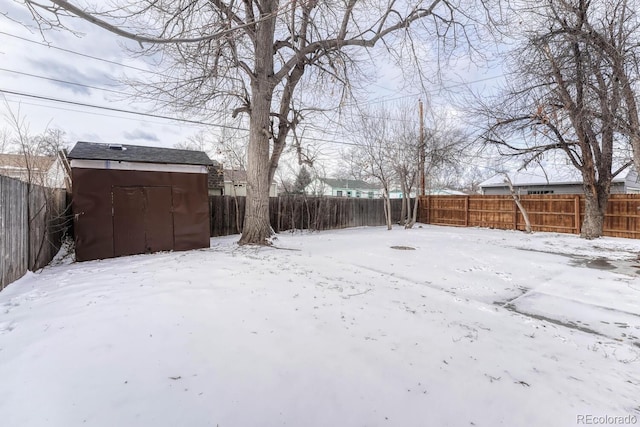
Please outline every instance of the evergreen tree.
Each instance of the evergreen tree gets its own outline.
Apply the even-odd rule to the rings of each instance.
[[[302,166],[296,178],[293,188],[293,192],[296,194],[305,194],[305,188],[310,184],[312,180],[311,175],[307,169],[303,166]]]

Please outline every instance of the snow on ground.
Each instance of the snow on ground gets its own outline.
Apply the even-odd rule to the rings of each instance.
[[[5,426],[559,426],[578,425],[579,415],[640,417],[640,270],[639,241],[607,238],[586,241],[570,235],[424,226],[412,230],[365,228],[315,233],[279,234],[275,248],[237,247],[237,236],[211,239],[211,249],[138,256],[53,266],[19,280],[0,293],[0,423]]]

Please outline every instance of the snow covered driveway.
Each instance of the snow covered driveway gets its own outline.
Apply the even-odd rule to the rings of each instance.
[[[640,241],[605,238],[589,242],[567,235],[423,226],[414,230],[365,228],[326,232],[280,235],[274,248],[237,247],[237,236],[211,239],[211,249],[140,256],[55,266],[19,280],[0,293],[0,426],[418,426],[573,426],[585,415],[640,418],[640,261]]]

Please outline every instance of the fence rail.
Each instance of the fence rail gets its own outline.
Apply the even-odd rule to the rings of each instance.
[[[68,221],[66,213],[67,204],[65,191],[41,187],[0,175],[0,290],[10,283],[23,276],[27,270],[35,270],[43,267],[48,264],[55,255],[60,246],[60,241],[64,231],[65,225]]]
[[[468,196],[422,196],[420,200],[418,222],[441,225],[525,230],[525,220],[510,195],[500,196],[466,195]],[[579,234],[584,216],[584,195],[529,195],[519,197],[529,216],[533,231],[543,231]],[[610,196],[608,207],[605,216],[603,234],[607,236],[630,238],[640,238],[640,195],[616,194]]]
[[[324,230],[363,226],[378,226],[386,224],[382,199],[294,196],[281,196],[270,199],[269,204],[271,226],[277,232],[293,229],[303,229]],[[210,233],[212,237],[226,235],[237,234],[241,232],[244,218],[245,197],[219,196],[210,196]],[[402,205],[400,199],[391,200],[391,216],[393,223],[400,220]]]

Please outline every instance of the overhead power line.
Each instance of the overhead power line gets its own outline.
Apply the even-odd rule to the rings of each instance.
[[[9,69],[4,68],[0,68],[0,71],[16,74],[38,79],[45,80],[67,85],[71,85],[91,89],[112,93],[129,97],[133,97],[155,101],[157,101],[157,98],[135,94],[135,95],[127,92],[110,89],[66,80],[59,79],[31,73]],[[377,119],[402,122],[411,123],[416,121],[412,119],[388,116],[390,117],[381,117],[365,114],[360,114],[361,116],[373,119]],[[325,129],[323,132],[328,133]]]
[[[57,111],[65,111],[102,117],[113,118],[121,120],[126,120],[135,121],[143,123],[155,124],[167,126],[197,126],[201,127],[201,125],[186,124],[175,123],[177,124],[169,123],[165,121],[145,119],[138,117],[128,117],[121,115],[112,114],[96,111],[91,111],[59,106],[60,105],[49,105],[41,103],[21,100],[17,98],[11,98],[7,97],[7,102],[23,105],[54,109]]]
[[[38,75],[34,74],[10,69],[0,68],[0,71],[36,78],[55,82],[63,84],[70,85],[103,91],[122,95],[131,96],[131,94],[121,91],[89,85],[60,79]]]
[[[0,35],[2,35],[18,39],[26,42],[43,46],[49,48],[61,51],[75,55],[119,66],[143,72],[161,75],[160,73],[154,71],[141,68],[102,58],[86,54],[68,49],[60,47],[55,46],[47,43],[36,41],[23,37],[0,31]]]
[[[30,43],[61,51],[75,55],[115,65],[143,72],[158,75],[164,75],[158,72],[133,66],[110,60],[86,54],[69,49],[59,47],[43,42],[33,40],[23,37],[0,31],[0,35],[15,38]],[[343,105],[345,106],[357,105],[360,106],[384,103],[410,98],[415,98],[425,94],[421,92],[399,96],[395,96],[390,98],[384,97],[379,97],[370,101],[362,102],[348,102]],[[428,91],[433,94],[442,90],[447,90],[472,84],[499,79],[505,77],[504,75],[493,76],[469,81],[450,84]]]
[[[34,78],[51,81],[62,84],[71,85],[97,90],[103,91],[116,94],[121,95],[128,97],[132,97],[150,100],[153,101],[157,101],[157,99],[150,96],[146,96],[138,94],[134,94],[123,91],[100,87],[71,81],[54,78],[10,69],[0,68],[0,72],[1,71],[7,72]]]
[[[210,127],[215,127],[233,130],[250,131],[247,128],[218,124],[209,123],[197,120],[184,119],[151,113],[147,113],[119,108],[103,106],[81,102],[61,99],[40,95],[30,94],[16,91],[8,90],[0,88],[0,93],[54,102],[91,108],[141,116],[156,118],[173,121]],[[358,144],[344,141],[329,140],[321,138],[310,137],[311,140],[315,141],[341,145],[358,146]]]
[[[112,93],[129,97],[135,96],[136,98],[147,99],[155,102],[158,99],[147,96],[136,94],[135,95],[127,92],[110,89],[71,81],[54,78],[26,72],[3,68],[0,68],[0,71],[21,75],[25,76],[54,82],[67,85],[71,85],[81,87]],[[358,115],[371,119],[377,119],[389,121],[408,123],[413,123],[417,121],[417,119],[395,117],[391,115],[384,117],[361,113]],[[327,129],[322,129],[323,133],[328,133]],[[401,98],[407,98],[411,96],[404,96]]]
[[[463,87],[472,84],[499,79],[506,77],[504,74],[463,82],[461,82],[444,85],[436,89],[403,95],[390,98],[382,97],[375,98],[372,100],[364,102],[347,102],[342,106],[361,106],[378,104],[410,98],[414,99],[424,95],[425,92],[432,94],[434,94],[443,90],[448,90],[459,87]]]
[[[45,96],[25,93],[3,89],[0,88],[0,93],[2,93],[43,100],[67,104],[105,110],[123,113],[156,118],[200,125],[218,127],[235,130],[240,129],[235,127],[224,125],[208,123],[196,120],[187,119],[183,119],[162,115],[142,112],[112,107],[103,106],[75,101],[61,99]]]

